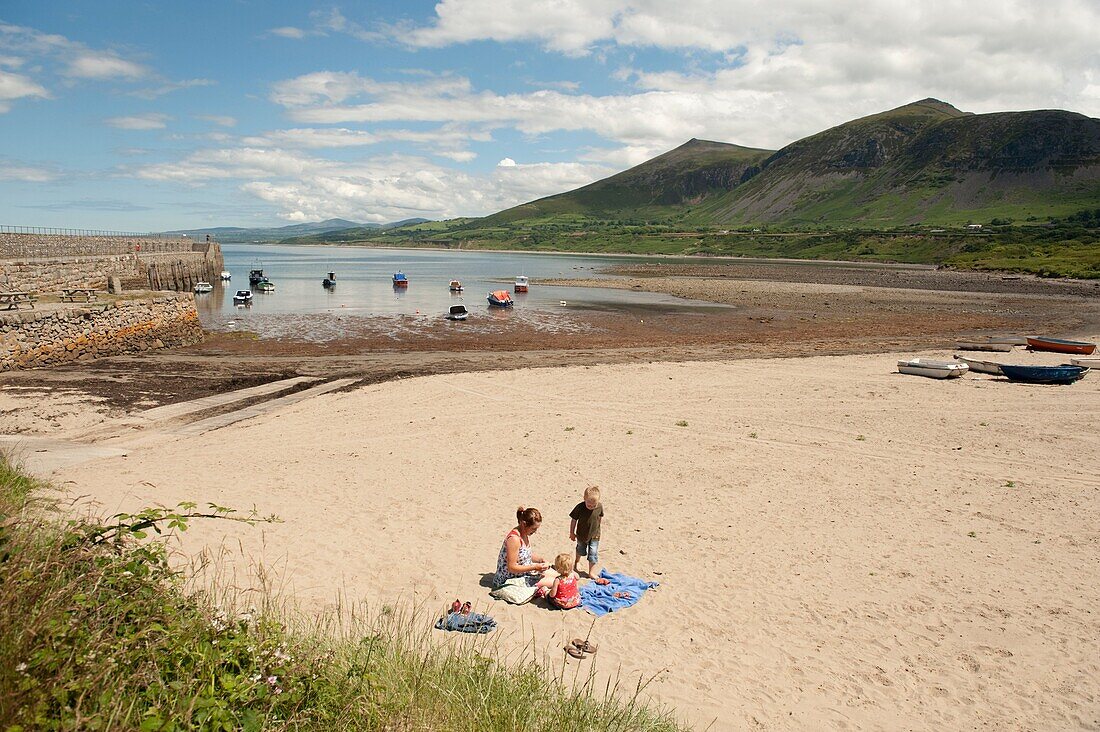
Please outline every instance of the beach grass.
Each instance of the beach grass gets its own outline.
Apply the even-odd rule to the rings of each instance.
[[[431,628],[431,618],[412,610],[356,607],[319,615],[295,616],[270,592],[249,600],[258,606],[243,608],[231,589],[189,590],[182,574],[171,569],[167,542],[144,534],[185,527],[196,508],[154,509],[108,520],[64,518],[51,489],[0,456],[0,659],[0,730],[170,730],[351,729],[374,730],[677,730],[674,719],[643,704],[639,688],[621,689],[612,683],[596,688],[592,675],[570,682],[534,658],[503,658],[490,637],[446,637]],[[213,507],[207,513],[229,517],[231,512]]]

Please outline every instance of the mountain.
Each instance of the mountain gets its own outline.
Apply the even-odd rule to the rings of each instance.
[[[772,155],[773,151],[749,148],[727,143],[693,139],[678,147],[630,169],[570,192],[544,198],[503,211],[483,220],[484,224],[504,223],[531,218],[542,218],[572,214],[603,219],[633,219],[666,216],[677,209],[696,205],[714,194],[720,194],[736,188],[748,171]]]
[[[887,227],[914,223],[951,224],[999,219],[1044,219],[1100,206],[1100,120],[1061,110],[970,114],[937,99],[926,99],[891,110],[857,119],[797,141],[775,152],[695,140],[624,172],[573,191],[527,203],[482,219],[483,224],[533,222],[560,214],[574,214],[597,220],[647,219],[701,226],[846,226]]]
[[[199,229],[170,231],[165,233],[179,235],[185,234],[196,239],[204,238],[208,234],[222,243],[276,242],[291,237],[338,231],[353,228],[372,228],[376,229],[402,224],[365,224],[336,218],[323,221],[289,225],[281,227],[269,228],[217,227]]]

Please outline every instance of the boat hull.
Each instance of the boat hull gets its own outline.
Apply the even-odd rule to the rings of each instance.
[[[1077,358],[1069,360],[1071,364],[1077,366],[1089,369],[1100,369],[1100,358]]]
[[[1004,364],[1001,371],[1010,381],[1035,384],[1067,384],[1072,383],[1082,378],[1089,369],[1081,366],[1072,365],[1052,366],[1020,366]]]
[[[1033,350],[1072,354],[1089,355],[1093,353],[1096,349],[1096,344],[1087,342],[1051,338],[1035,337],[1029,337],[1027,340],[1028,347]]]
[[[907,361],[898,361],[897,366],[900,373],[938,379],[958,378],[968,371],[967,365],[963,363],[936,361],[928,361],[920,359],[914,359]]]
[[[969,371],[977,373],[981,373],[1000,376],[1002,373],[999,363],[963,357],[956,355],[955,359],[967,366]]]
[[[994,342],[960,342],[955,345],[959,350],[975,351],[1000,352],[1011,352],[1014,344]]]

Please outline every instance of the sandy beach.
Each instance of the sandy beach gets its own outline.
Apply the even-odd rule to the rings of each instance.
[[[1100,725],[1100,621],[1094,609],[1100,604],[1100,479],[1100,381],[1090,377],[1071,387],[1027,387],[980,375],[946,383],[895,374],[896,353],[879,355],[595,366],[427,376],[326,395],[196,437],[154,436],[128,453],[59,471],[55,480],[109,512],[190,499],[279,514],[286,522],[252,528],[198,523],[182,539],[184,553],[208,550],[241,579],[256,562],[276,571],[284,594],[307,609],[331,607],[339,595],[374,605],[410,603],[431,613],[455,597],[472,599],[501,622],[492,642],[517,655],[529,643],[558,665],[564,640],[590,631],[602,649],[592,660],[600,679],[616,673],[627,686],[652,678],[646,693],[698,728],[727,729],[1069,729]],[[561,612],[490,602],[483,583],[518,504],[538,506],[546,519],[534,547],[548,556],[569,549],[567,513],[588,483],[602,485],[607,513],[602,552],[608,567],[662,583],[637,606],[595,621],[584,611]],[[1050,363],[1053,355],[1018,353],[1015,360]],[[567,674],[588,672],[573,661]]]

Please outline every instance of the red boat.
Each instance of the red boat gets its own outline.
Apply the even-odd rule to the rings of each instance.
[[[1027,337],[1028,348],[1038,351],[1047,351],[1061,353],[1087,355],[1092,354],[1096,349],[1096,343],[1045,337]]]

